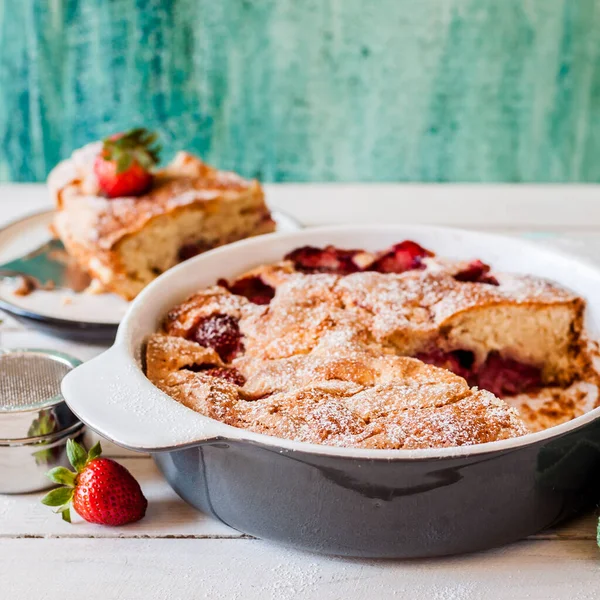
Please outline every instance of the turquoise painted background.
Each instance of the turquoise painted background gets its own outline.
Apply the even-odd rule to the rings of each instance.
[[[215,164],[270,181],[600,181],[600,0],[0,0],[0,180],[43,180],[50,168],[78,146],[116,130],[143,123],[160,131],[168,155],[178,148],[193,149]]]

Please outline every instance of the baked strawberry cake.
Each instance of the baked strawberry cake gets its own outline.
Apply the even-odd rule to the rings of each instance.
[[[583,332],[584,299],[556,284],[536,277],[493,272],[483,261],[451,261],[438,256],[414,242],[407,240],[377,254],[356,249],[302,247],[288,254],[280,263],[261,266],[231,281],[220,280],[216,286],[200,291],[167,313],[160,331],[150,337],[145,350],[147,375],[154,384],[187,407],[227,424],[278,437],[321,444],[365,448],[422,448],[467,445],[515,437],[531,431],[531,414],[527,419],[509,404],[514,397],[567,388],[593,373]]]
[[[131,300],[153,279],[182,260],[209,249],[247,237],[275,231],[275,224],[265,203],[262,189],[258,181],[248,181],[231,172],[218,171],[187,152],[179,152],[170,164],[160,169],[156,168],[159,148],[155,145],[155,135],[143,129],[137,129],[86,146],[58,165],[49,175],[48,184],[57,209],[53,228],[68,252],[103,288]]]

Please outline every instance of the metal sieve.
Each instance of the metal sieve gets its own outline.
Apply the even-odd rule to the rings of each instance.
[[[81,363],[77,359],[55,351],[36,349],[17,349],[13,350],[0,350],[0,493],[10,493],[32,491],[49,487],[50,483],[44,476],[45,472],[55,466],[66,465],[65,444],[69,437],[80,439],[84,432],[84,426],[67,406],[60,392],[61,381],[66,374]]]

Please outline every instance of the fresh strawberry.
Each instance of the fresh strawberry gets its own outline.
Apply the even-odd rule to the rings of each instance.
[[[228,289],[231,293],[245,297],[253,303],[260,305],[268,305],[275,295],[275,289],[266,283],[258,276],[248,276],[239,279],[230,284],[224,279],[219,279],[217,284]]]
[[[158,163],[160,147],[155,144],[157,135],[143,128],[136,128],[128,132],[112,135],[104,140],[102,150],[95,160],[94,169],[100,188],[108,198],[142,195],[152,184],[153,176],[150,170]]]
[[[138,483],[127,469],[113,460],[101,457],[101,447],[99,442],[90,449],[89,453],[78,443],[70,439],[67,443],[67,455],[76,472],[63,467],[56,467],[46,474],[52,481],[63,486],[48,493],[42,500],[43,504],[58,508],[57,512],[61,512],[64,520],[70,522],[70,505],[86,521],[93,523],[116,526],[138,521],[146,514],[147,502]]]

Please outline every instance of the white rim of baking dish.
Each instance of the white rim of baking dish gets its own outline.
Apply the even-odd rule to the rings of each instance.
[[[92,294],[76,294],[67,298],[74,301],[64,302],[65,294],[72,294],[69,290],[59,288],[43,291],[23,297],[14,296],[11,287],[0,290],[0,309],[19,318],[26,319],[31,326],[43,328],[50,327],[61,337],[86,339],[109,342],[114,340],[118,325],[127,308],[127,302],[114,294],[103,297]],[[47,208],[15,219],[0,227],[0,254],[6,258],[6,243],[10,246],[12,239],[27,239],[26,248],[14,254],[9,253],[8,260],[12,260],[32,251],[51,240],[50,232],[48,228],[56,212],[54,208]],[[271,214],[277,225],[277,231],[294,231],[302,229],[303,225],[296,219],[287,213],[274,209]],[[44,231],[43,236],[35,232],[38,228]],[[73,314],[73,306],[78,306],[77,312]],[[0,284],[5,278],[0,275]],[[5,263],[4,258],[1,265]]]
[[[471,445],[422,449],[362,449],[321,445],[270,436],[230,426],[187,408],[154,386],[144,375],[141,364],[142,340],[154,330],[168,309],[196,290],[215,282],[216,276],[203,283],[195,282],[203,267],[219,268],[231,255],[247,262],[249,266],[239,269],[222,268],[218,276],[232,277],[265,260],[275,260],[294,247],[309,244],[339,243],[334,238],[348,236],[347,247],[360,247],[359,239],[352,245],[352,236],[395,236],[396,242],[409,237],[436,251],[435,240],[467,238],[477,250],[478,256],[462,256],[463,259],[478,258],[494,263],[491,247],[501,254],[509,249],[525,265],[532,256],[541,266],[537,271],[556,268],[565,274],[555,280],[569,288],[581,280],[596,291],[600,308],[600,269],[580,258],[521,239],[461,229],[420,225],[390,225],[342,226],[312,228],[285,234],[270,234],[234,243],[208,252],[175,267],[152,282],[133,302],[120,325],[113,347],[69,373],[63,381],[63,395],[72,411],[91,428],[121,446],[146,452],[171,451],[219,440],[259,444],[281,453],[298,452],[347,458],[379,460],[408,460],[450,458],[513,450],[558,437],[580,428],[597,419],[600,414],[600,406],[570,421],[542,431],[504,440]],[[252,263],[252,253],[266,247],[273,257]],[[154,322],[154,327],[143,324],[144,320]],[[154,316],[145,318],[148,311]],[[425,243],[424,237],[434,241]]]

